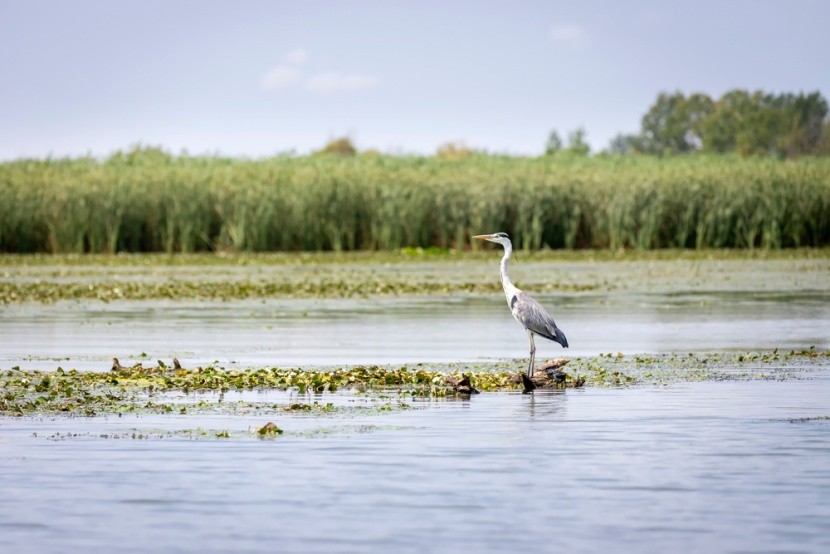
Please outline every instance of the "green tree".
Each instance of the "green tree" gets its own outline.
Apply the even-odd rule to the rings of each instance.
[[[735,89],[726,93],[716,102],[711,113],[701,124],[704,151],[716,153],[726,153],[735,151],[737,143],[737,137],[743,120],[751,110],[752,99],[747,91]]]
[[[714,102],[708,95],[701,93],[694,93],[688,97],[682,107],[682,116],[687,126],[686,143],[694,150],[698,150],[702,148],[702,124],[713,110]]]
[[[464,141],[455,141],[442,144],[436,150],[435,156],[438,158],[448,160],[453,160],[471,157],[481,153],[467,146]]]
[[[627,155],[643,151],[643,145],[640,135],[619,133],[611,139],[607,148],[606,152],[610,154],[621,155]]]
[[[553,129],[550,134],[546,144],[545,153],[547,155],[552,155],[560,151],[563,147],[563,143],[557,131]]]
[[[807,95],[802,93],[797,96],[788,98],[782,108],[785,113],[785,123],[784,135],[781,148],[788,157],[813,154],[817,153],[823,135],[824,121],[828,113],[828,103],[817,91]]]
[[[174,156],[169,152],[160,146],[155,146],[143,145],[139,143],[132,146],[126,151],[117,151],[107,158],[107,162],[113,164],[123,164],[133,166],[149,166],[168,165],[174,161]]]
[[[819,156],[830,156],[830,120],[828,120],[823,123],[822,127],[821,136],[817,145],[816,146],[815,154]]]
[[[704,150],[717,153],[737,152],[742,155],[770,155],[785,157],[814,154],[818,151],[823,131],[823,123],[828,111],[827,103],[820,93],[775,95],[757,91],[753,92],[737,89],[726,93],[716,102],[712,111],[700,124]]]
[[[586,133],[585,129],[581,127],[569,133],[568,138],[568,146],[566,150],[568,153],[579,156],[587,156],[590,152],[590,146],[586,140]]]
[[[702,145],[701,126],[714,107],[710,97],[701,93],[696,93],[686,98],[682,92],[672,93],[660,93],[656,101],[642,118],[641,125],[642,146],[645,152],[659,155],[688,153],[700,149]]]
[[[357,150],[349,137],[341,137],[329,141],[323,148],[314,152],[317,155],[321,155],[330,154],[344,156],[353,156],[357,154]]]

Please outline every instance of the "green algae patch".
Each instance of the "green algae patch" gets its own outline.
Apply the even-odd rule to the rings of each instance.
[[[364,297],[372,295],[439,295],[457,293],[493,293],[501,291],[501,285],[495,281],[481,282],[438,282],[428,283],[394,279],[362,278],[346,279],[332,278],[313,281],[236,281],[222,282],[200,281],[175,281],[153,282],[146,281],[70,283],[46,281],[32,282],[0,282],[0,304],[6,304],[31,301],[42,303],[48,303],[64,300],[95,300],[99,301],[179,299],[190,300],[235,300],[281,298],[343,298]],[[554,283],[540,288],[540,292],[583,292],[597,290],[601,286],[595,283],[571,284]]]
[[[595,386],[615,386],[635,384],[658,385],[687,382],[750,380],[784,380],[810,378],[818,372],[827,373],[830,368],[830,351],[813,348],[803,350],[739,352],[695,353],[676,353],[656,355],[642,355],[624,356],[620,354],[602,354],[596,357],[573,359],[570,366],[588,375],[588,384]]]
[[[336,412],[337,408],[333,403],[329,402],[325,404],[316,401],[312,403],[302,403],[294,402],[282,408],[285,412],[323,414]]]
[[[124,431],[87,432],[80,431],[63,431],[40,435],[33,433],[33,437],[39,437],[51,442],[85,441],[154,441],[169,440],[202,441],[232,440],[237,441],[272,439],[287,437],[303,439],[312,439],[363,434],[385,431],[411,431],[417,427],[398,425],[380,425],[370,424],[317,426],[306,429],[290,431],[284,430],[270,422],[263,427],[244,430],[211,429],[202,427],[178,429],[136,428]],[[267,428],[263,433],[259,432]]]
[[[60,369],[50,372],[21,370],[17,368],[0,372],[0,415],[18,415],[57,414],[91,416],[115,413],[145,413],[178,414],[206,413],[214,409],[226,413],[298,412],[319,415],[348,411],[389,412],[411,408],[399,397],[430,397],[469,396],[469,392],[455,390],[459,372],[425,368],[362,366],[332,369],[299,369],[265,368],[241,370],[210,366],[191,369],[137,365],[130,367],[117,366],[110,372],[86,372]],[[299,394],[317,394],[349,391],[358,394],[375,393],[376,405],[342,408],[328,402],[247,403],[243,402],[224,402],[224,392],[247,390],[266,390],[294,391]],[[520,390],[520,382],[515,371],[477,371],[469,374],[476,388],[481,391]],[[215,399],[183,402],[173,394],[194,396],[199,393],[220,393]],[[389,393],[397,398],[389,399],[379,393]]]
[[[188,369],[167,365],[122,367],[117,363],[109,373],[58,369],[53,371],[0,370],[0,415],[12,416],[61,414],[79,416],[131,413],[177,414],[220,413],[265,415],[283,413],[323,415],[359,411],[377,413],[410,409],[410,405],[401,400],[408,397],[436,398],[451,397],[469,398],[471,389],[481,392],[523,391],[521,372],[524,360],[507,360],[496,362],[402,366],[398,367],[358,366],[328,369],[277,368],[229,369],[213,366]],[[566,367],[547,388],[620,387],[703,381],[752,380],[782,380],[809,377],[817,372],[827,372],[830,365],[830,351],[812,349],[784,352],[702,353],[625,356],[609,354],[569,359]],[[225,401],[228,391],[292,391],[296,394],[313,395],[344,392],[370,399],[367,406],[338,406],[331,402],[302,402],[291,396],[284,402]]]
[[[57,442],[75,440],[118,440],[141,441],[169,439],[195,440],[238,439],[251,438],[251,432],[210,429],[199,428],[169,430],[155,429],[133,429],[128,431],[95,433],[91,432],[57,432],[44,436],[46,440]]]
[[[284,298],[359,298],[371,296],[493,294],[502,292],[497,276],[498,250],[454,251],[434,255],[406,249],[399,252],[233,254],[121,255],[0,255],[0,304],[49,303],[60,301],[92,301],[99,302],[156,300],[209,301]],[[830,248],[781,250],[673,250],[647,251],[629,250],[545,251],[522,252],[514,269],[516,283],[528,292],[559,294],[608,293],[619,290],[648,292],[731,291],[767,291],[772,283],[778,291],[802,291],[806,288],[820,293],[828,291],[827,272],[830,268]]]

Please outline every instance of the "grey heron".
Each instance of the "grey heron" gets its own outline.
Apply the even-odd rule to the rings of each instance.
[[[557,326],[550,314],[535,300],[529,295],[515,286],[510,279],[507,269],[509,260],[512,254],[512,242],[506,233],[501,232],[487,235],[475,235],[473,239],[484,240],[503,245],[504,253],[500,265],[500,277],[508,305],[515,319],[524,326],[528,336],[530,351],[530,358],[527,373],[527,378],[532,378],[534,371],[535,355],[536,349],[533,335],[538,335],[558,343],[565,348],[569,347],[566,336]]]

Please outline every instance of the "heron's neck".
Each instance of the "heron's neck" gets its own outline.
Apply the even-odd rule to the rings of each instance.
[[[504,245],[504,254],[501,260],[500,267],[500,277],[507,300],[509,302],[514,294],[519,290],[512,282],[508,273],[508,262],[512,254],[512,246],[509,244]]]

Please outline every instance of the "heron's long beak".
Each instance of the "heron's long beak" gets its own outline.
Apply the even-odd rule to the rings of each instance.
[[[476,235],[472,237],[472,238],[480,240],[490,240],[492,237],[492,235]]]

